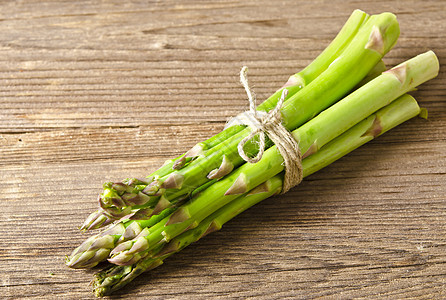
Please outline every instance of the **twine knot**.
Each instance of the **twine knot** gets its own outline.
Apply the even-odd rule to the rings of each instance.
[[[240,80],[247,94],[249,102],[249,110],[240,114],[236,117],[232,119],[227,123],[226,128],[235,125],[248,125],[251,129],[251,133],[239,142],[238,147],[238,154],[247,162],[252,163],[256,163],[260,161],[264,153],[266,134],[276,146],[284,161],[285,175],[282,189],[282,193],[286,192],[291,188],[301,182],[303,178],[302,157],[298,143],[287,129],[282,124],[281,108],[288,93],[288,89],[283,89],[281,96],[275,108],[269,112],[257,111],[256,106],[256,98],[249,85],[247,77],[247,72],[248,68],[245,66],[241,69],[240,76]],[[259,136],[259,151],[255,157],[249,157],[245,152],[244,147],[246,143],[257,135]]]

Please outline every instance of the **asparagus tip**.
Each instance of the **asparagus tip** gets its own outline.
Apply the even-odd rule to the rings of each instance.
[[[169,254],[174,253],[180,250],[180,245],[179,241],[176,241],[174,240],[166,244],[165,245],[153,258],[159,258]]]
[[[379,27],[375,26],[373,26],[372,31],[370,35],[369,40],[365,47],[367,49],[373,50],[379,53],[380,55],[384,55],[385,49],[384,41],[383,36]]]
[[[186,164],[198,156],[202,155],[203,154],[203,150],[204,148],[202,143],[198,143],[184,154],[184,155],[173,164],[172,169],[174,170],[178,170],[185,166]]]
[[[405,63],[403,63],[389,70],[384,72],[395,76],[400,82],[402,84],[406,81],[407,73],[407,64]]]
[[[80,230],[85,231],[95,229],[106,226],[107,225],[113,222],[113,220],[105,215],[104,215],[102,210],[97,210],[89,215],[82,225],[81,224]]]
[[[110,249],[98,249],[97,251],[93,250],[94,251],[87,251],[83,253],[80,253],[76,255],[71,257],[66,261],[66,265],[71,268],[76,269],[87,268],[91,268],[95,266],[107,258],[110,252]]]
[[[242,194],[246,192],[247,192],[247,187],[246,178],[244,174],[242,173],[235,181],[231,187],[225,192],[225,195],[233,195]]]
[[[381,124],[381,121],[378,115],[375,114],[375,117],[372,124],[362,136],[362,137],[367,136],[371,136],[374,138],[381,134],[383,128]]]
[[[172,205],[170,201],[168,200],[163,196],[161,196],[158,202],[154,208],[152,213],[150,214],[152,215],[156,215],[160,213],[165,209],[171,206]]]
[[[133,245],[134,242],[130,240],[122,243],[121,243],[115,247],[115,248],[111,250],[110,255],[115,255],[121,252],[129,250]]]
[[[317,152],[318,150],[317,140],[315,140],[307,150],[302,156],[302,160],[303,159]]]
[[[223,155],[222,163],[221,163],[220,167],[211,171],[207,176],[208,179],[219,179],[223,177],[232,172],[232,171],[234,167],[233,163],[228,159],[226,155]]]
[[[110,263],[120,266],[123,266],[128,265],[128,262],[133,260],[134,256],[130,256],[125,253],[126,252],[122,252],[118,254],[111,257],[107,259]]]
[[[133,254],[145,251],[146,250],[149,248],[149,244],[146,238],[145,237],[141,237],[139,238],[138,238],[131,248],[131,249],[128,250],[127,254]]]
[[[305,84],[305,82],[301,75],[297,74],[293,74],[295,75],[291,75],[288,80],[279,90],[292,86],[298,86],[303,87]]]
[[[184,180],[184,176],[176,172],[172,172],[168,177],[161,185],[161,188],[168,189],[180,189],[182,186]]]
[[[130,240],[136,237],[142,230],[141,226],[137,223],[139,222],[132,222],[125,230],[120,239],[119,240],[120,242]]]
[[[153,214],[153,209],[151,208],[143,208],[145,209],[140,209],[133,213],[129,218],[131,220],[148,220]]]
[[[114,237],[110,235],[106,235],[104,236],[98,237],[92,244],[89,249],[89,251],[92,250],[105,249],[103,248],[108,249],[114,248],[115,244],[114,241]]]
[[[222,227],[222,226],[217,220],[213,220],[209,225],[205,232],[203,232],[203,234],[196,240],[200,239],[205,236],[213,232],[220,230]]]
[[[269,181],[265,181],[265,182],[259,185],[250,191],[247,195],[248,196],[249,196],[266,192],[269,192],[271,189]]]
[[[188,207],[183,207],[179,209],[169,217],[169,219],[165,225],[166,226],[168,226],[174,224],[183,222],[189,219],[190,218],[190,214],[187,208]]]

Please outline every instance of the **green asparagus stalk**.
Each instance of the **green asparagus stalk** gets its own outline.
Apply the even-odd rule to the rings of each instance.
[[[146,217],[144,209],[139,210],[135,213],[139,216],[135,219],[131,215],[130,219],[125,219],[114,225],[112,229],[107,229],[105,232],[97,234],[83,242],[79,247],[77,247],[67,259],[66,264],[72,268],[90,268],[95,266],[102,261],[107,259],[110,252],[120,244],[136,237],[142,230],[155,224],[175,211],[177,207],[170,207],[152,216]],[[381,60],[371,71],[366,77],[367,81],[360,82],[363,85],[380,75],[386,69],[384,64]],[[211,181],[197,189],[192,193],[191,197],[206,189],[216,181]],[[132,224],[133,221],[137,224]]]
[[[282,185],[282,175],[277,175],[270,179],[248,193],[238,198],[237,200],[230,203],[201,222],[199,226],[182,234],[164,246],[157,249],[156,254],[153,258],[147,259],[130,266],[114,266],[110,269],[104,272],[98,273],[95,277],[93,284],[96,296],[100,297],[111,293],[116,290],[121,288],[142,273],[162,264],[164,259],[203,237],[212,232],[220,229],[222,225],[243,211],[264,199],[280,192]]]
[[[283,123],[290,130],[295,129],[338,100],[360,82],[373,67],[394,45],[399,34],[399,28],[395,16],[389,13],[370,17],[347,47],[329,67],[316,78],[312,82],[286,101],[282,109]],[[172,205],[188,196],[193,190],[211,180],[224,177],[244,162],[237,152],[237,144],[250,133],[250,128],[245,128],[227,140],[210,149],[204,155],[200,155],[182,169],[176,170],[165,176],[155,179],[139,195],[127,200],[128,204],[137,205],[144,201],[153,201],[150,206],[157,207],[159,211]],[[100,202],[104,210],[117,210],[118,214],[130,209],[126,202],[116,198],[104,197]],[[258,151],[256,143],[248,143],[245,149],[249,154]],[[140,197],[147,199],[142,201]]]
[[[290,95],[294,94],[304,86],[315,78],[331,64],[342,52],[350,42],[364,22],[368,19],[369,15],[359,10],[355,10],[345,24],[337,36],[332,42],[312,63],[299,73],[292,75],[285,85]],[[152,205],[146,203],[151,200],[141,194],[139,189],[126,188],[122,186],[122,183],[118,183],[117,189],[113,189],[113,183],[106,183],[104,187],[104,191],[99,200],[103,208],[91,214],[84,223],[81,229],[92,229],[101,227],[101,225],[110,223],[110,220],[119,218],[131,212],[131,208],[127,207],[120,209],[122,203],[126,203],[129,206],[134,206],[134,201],[145,204],[149,207]],[[178,169],[193,160],[200,154],[227,139],[245,127],[239,125],[230,127],[207,141],[196,145],[184,155],[172,161],[168,161],[158,170],[148,176],[148,182],[152,182],[154,179],[165,176],[171,173],[173,169]],[[276,104],[281,95],[283,88],[281,88],[257,108],[261,111],[270,111]],[[152,195],[155,201],[160,199]],[[134,200],[127,201],[127,197]],[[126,195],[122,195],[125,191]]]
[[[158,266],[168,257],[208,234],[221,228],[223,224],[255,204],[281,191],[283,174],[278,174],[252,190],[224,206],[205,219],[195,228],[187,231],[176,237],[163,247],[157,250],[155,254],[135,264],[127,266],[114,266],[107,270],[96,274],[93,283],[95,294],[99,297],[110,294],[126,285],[142,273]],[[406,94],[362,121],[323,147],[316,153],[303,160],[303,167],[305,177],[319,170],[379,135],[409,119],[419,114],[420,110],[415,100],[410,96]]]
[[[176,208],[171,208],[163,210],[160,214],[146,220],[133,220],[129,219],[123,220],[115,224],[106,230],[102,232],[92,236],[86,240],[78,247],[66,258],[66,265],[73,269],[87,268],[91,268],[108,258],[111,251],[118,245],[136,237],[142,232],[144,228],[149,228],[174,212]]]
[[[145,196],[140,184],[148,184],[161,177],[166,176],[174,170],[182,168],[193,160],[199,155],[219,144],[242,130],[245,126],[237,125],[228,128],[204,142],[199,143],[183,155],[173,160],[169,160],[159,169],[143,180],[136,180],[132,179],[117,183],[109,183],[104,184],[104,192],[99,196],[99,201],[101,208],[94,212],[89,216],[81,227],[81,230],[87,230],[99,228],[109,224],[114,220],[118,219],[130,213],[137,208],[134,201],[146,208],[142,213],[138,214],[148,216],[150,213],[155,214],[162,209],[162,202],[156,210],[154,203],[158,203],[159,197],[153,195],[149,198]],[[284,87],[286,87],[290,96],[296,93],[322,73],[345,49],[359,30],[369,17],[367,14],[359,10],[355,10],[335,38],[330,44],[313,62],[300,72],[291,76],[285,85],[256,108],[260,111],[268,111],[275,107],[282,93]]]
[[[185,160],[189,161],[193,157],[194,153],[202,152],[208,150],[224,141],[241,130],[243,126],[232,126],[217,134],[205,141],[197,144],[186,153],[172,160],[168,160],[157,170],[144,179],[132,178],[128,178],[119,183],[107,182],[103,184],[104,192],[98,197],[100,208],[96,211],[90,214],[84,222],[80,229],[87,230],[97,229],[108,225],[114,221],[132,213],[131,208],[139,208],[139,206],[148,206],[159,199],[154,197],[150,198],[144,192],[144,188],[155,179],[170,174],[174,169],[174,165],[180,161]],[[271,96],[265,103],[265,107],[278,100]],[[105,209],[101,208],[105,199],[113,205]],[[122,207],[122,205],[131,206],[124,209],[118,209],[115,207]]]
[[[399,65],[384,73],[351,94],[293,132],[293,136],[300,141],[300,148],[305,157],[315,153],[323,146],[371,114],[420,84],[436,76],[439,68],[438,60],[433,52],[429,51]],[[223,179],[213,184],[170,216],[165,218],[145,232],[141,232],[138,237],[121,245],[111,252],[112,256],[109,261],[118,265],[128,265],[133,264],[149,254],[155,247],[168,242],[183,232],[196,227],[205,218],[234,199],[282,171],[283,167],[283,160],[275,146],[264,152],[263,158],[256,164],[245,164]]]

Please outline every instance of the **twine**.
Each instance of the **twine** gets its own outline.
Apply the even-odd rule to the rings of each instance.
[[[245,65],[240,72],[240,80],[247,94],[249,102],[249,110],[240,114],[228,122],[225,128],[236,125],[246,125],[251,128],[251,132],[248,136],[241,140],[238,146],[238,154],[247,162],[252,163],[256,163],[261,160],[265,150],[265,133],[276,146],[284,161],[285,174],[282,189],[282,193],[288,192],[288,190],[301,182],[303,178],[302,157],[298,143],[287,129],[283,126],[282,122],[281,109],[288,92],[287,89],[283,89],[281,96],[275,108],[269,112],[256,111],[256,98],[249,85],[247,77],[247,72],[248,68]],[[245,144],[258,134],[259,136],[259,151],[256,156],[252,158],[248,156],[244,150]]]

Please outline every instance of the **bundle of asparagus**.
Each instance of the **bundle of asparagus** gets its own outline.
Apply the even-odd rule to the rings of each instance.
[[[168,161],[159,169],[144,179],[129,178],[121,182],[105,183],[104,191],[99,197],[99,209],[90,215],[82,226],[84,230],[95,229],[110,225],[107,229],[89,238],[71,253],[66,262],[70,268],[90,268],[105,260],[115,265],[96,275],[93,284],[96,296],[108,295],[127,284],[141,273],[159,266],[168,257],[209,233],[220,229],[223,224],[256,203],[282,191],[284,172],[283,159],[276,146],[268,139],[265,144],[265,151],[257,163],[245,163],[237,149],[240,142],[253,130],[245,125],[233,125],[211,138],[198,144],[178,158]],[[291,76],[287,83],[259,106],[258,110],[267,112],[273,110],[286,89],[288,95],[281,109],[282,123],[299,143],[302,159],[303,177],[308,176],[390,129],[420,113],[420,109],[415,99],[405,93],[438,74],[438,61],[432,50],[417,56],[385,72],[381,59],[395,44],[399,35],[399,27],[395,15],[388,13],[370,16],[356,9],[333,41],[310,65],[300,72]],[[257,139],[253,138],[242,149],[250,156],[256,156],[259,151]]]

